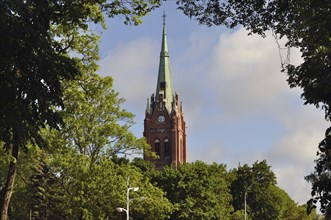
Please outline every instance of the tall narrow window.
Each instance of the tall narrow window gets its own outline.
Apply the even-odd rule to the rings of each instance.
[[[165,160],[168,160],[170,157],[170,147],[169,140],[167,139],[165,139],[164,144],[164,148]]]
[[[155,141],[155,152],[160,158],[160,142],[157,138]]]
[[[182,161],[182,154],[183,156],[182,151],[182,138],[180,138],[179,140],[178,153],[179,151],[178,155],[178,159],[179,163],[182,163],[183,159]]]

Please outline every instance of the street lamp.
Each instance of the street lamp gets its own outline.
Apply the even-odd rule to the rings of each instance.
[[[244,219],[246,220],[246,204],[247,192],[250,187],[252,187],[252,185],[256,182],[252,182],[246,189],[245,191],[244,198]]]
[[[254,181],[246,188],[244,196],[244,219],[246,220],[246,203],[247,193],[250,188],[256,183],[262,180],[263,178],[264,177],[261,178],[256,181]]]
[[[130,201],[134,200],[139,199],[139,201],[141,201],[147,198],[143,197],[137,198],[134,198],[130,199],[129,194],[129,193],[131,190],[136,191],[140,190],[139,189],[139,187],[129,187],[129,175],[127,178],[127,184],[126,201],[126,209],[122,208],[121,207],[115,209],[119,212],[124,212],[122,211],[126,212],[127,220],[129,220],[129,211]]]

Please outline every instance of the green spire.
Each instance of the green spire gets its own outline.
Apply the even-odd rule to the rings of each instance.
[[[156,101],[160,100],[159,99],[159,94],[163,94],[163,95],[165,102],[166,107],[169,113],[171,113],[172,109],[172,104],[174,100],[174,96],[173,87],[170,68],[170,63],[168,51],[167,39],[166,35],[165,14],[163,14],[163,27],[162,42],[160,55],[160,59],[158,76],[156,92]]]

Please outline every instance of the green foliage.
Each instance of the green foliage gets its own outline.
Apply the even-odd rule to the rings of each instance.
[[[244,210],[236,210],[232,215],[232,219],[235,220],[241,220],[245,218],[244,215],[245,217],[244,213]],[[248,220],[250,219],[248,218],[247,218]]]
[[[0,29],[2,39],[0,45],[0,54],[1,58],[0,67],[1,82],[0,87],[0,107],[1,118],[0,137],[7,143],[11,143],[13,134],[16,141],[24,143],[29,139],[38,137],[38,128],[45,123],[55,128],[60,121],[54,106],[62,106],[62,92],[61,79],[71,79],[80,74],[80,69],[83,65],[87,68],[95,68],[95,62],[98,58],[98,37],[88,29],[91,22],[105,26],[103,11],[111,17],[124,15],[127,22],[140,23],[140,18],[145,15],[156,6],[160,4],[158,0],[148,1],[126,1],[118,0],[108,3],[103,0],[80,1],[76,0],[46,1],[33,0],[29,1],[12,1],[6,0],[0,2]]]
[[[10,160],[10,156],[9,152],[8,152],[2,147],[3,143],[0,142],[0,195],[1,193],[1,189],[4,187],[5,183],[6,171],[6,167],[8,167]]]
[[[307,205],[297,205],[288,195],[285,191],[276,186],[273,186],[273,190],[275,194],[280,200],[280,202],[278,206],[279,208],[279,215],[278,219],[283,220],[315,220],[320,219],[315,210],[311,213],[308,215],[306,211],[307,209]]]
[[[31,213],[31,219],[48,219],[50,207],[49,206],[48,195],[51,194],[51,184],[53,177],[52,173],[50,171],[46,161],[46,155],[44,151],[39,151],[35,156],[32,161],[31,168],[32,174],[29,178],[27,185],[27,189],[29,200],[29,206]]]
[[[0,115],[0,140],[4,142],[7,149],[12,149],[12,156],[14,160],[10,163],[6,180],[0,199],[0,219],[7,219],[9,205],[15,180],[18,155],[20,148],[26,149],[26,144],[30,141],[40,142],[39,129],[46,124],[55,129],[62,120],[53,106],[62,107],[62,92],[61,79],[72,79],[79,74],[79,66],[84,65],[83,60],[69,55],[74,53],[77,47],[71,45],[70,41],[65,41],[66,45],[56,39],[64,39],[69,30],[63,29],[56,34],[52,31],[63,22],[76,29],[76,36],[85,38],[87,29],[81,24],[87,24],[87,18],[98,22],[95,16],[88,13],[82,13],[75,17],[70,11],[60,10],[67,6],[59,1],[6,1],[0,1],[0,30],[1,34],[0,51],[0,75],[1,79],[0,88]],[[61,21],[59,14],[60,12],[66,21]],[[90,4],[86,3],[80,9]]]
[[[157,171],[158,172],[155,167],[155,164],[149,161],[146,161],[142,158],[137,158],[137,157],[133,159],[131,163],[133,165],[140,169],[140,170],[144,175],[146,177],[151,179],[157,175]]]
[[[3,33],[0,45],[0,54],[1,58],[0,69],[1,83],[0,88],[1,94],[1,105],[0,112],[3,117],[1,118],[0,135],[1,139],[7,143],[8,148],[14,139],[16,144],[24,146],[27,140],[32,139],[39,140],[38,130],[46,123],[52,127],[56,127],[61,120],[53,106],[62,106],[62,92],[61,79],[71,79],[80,74],[79,66],[93,64],[94,58],[89,61],[73,55],[82,52],[80,42],[90,39],[92,47],[89,52],[95,51],[96,42],[92,34],[88,33],[88,20],[98,23],[103,23],[101,12],[91,13],[91,9],[97,10],[97,1],[90,1],[83,4],[71,4],[65,1],[34,1],[0,1],[0,32]],[[89,58],[89,53],[85,50],[84,56]]]
[[[323,220],[327,219],[322,216],[318,214],[317,215],[316,209],[313,209],[309,215],[307,213],[307,204],[303,205],[299,205],[297,209],[298,209],[297,216],[296,220]]]
[[[235,178],[231,184],[231,193],[233,197],[233,206],[235,210],[234,216],[238,219],[241,219],[240,214],[244,212],[245,194],[246,192],[247,212],[247,219],[257,220],[262,219],[269,220],[290,220],[315,219],[318,215],[314,212],[308,216],[303,208],[295,203],[288,195],[285,191],[276,186],[276,179],[275,174],[271,171],[271,167],[265,161],[255,162],[251,167],[246,164],[231,171]]]
[[[331,16],[330,11],[331,5],[330,1],[322,0],[313,1],[311,0],[304,0],[306,1],[295,2],[292,13],[296,13],[292,22],[294,23],[288,28],[296,28],[290,32],[290,44],[300,48],[302,53],[303,63],[298,66],[288,65],[287,69],[289,77],[288,82],[291,87],[299,87],[303,89],[302,97],[304,98],[306,104],[312,104],[325,110],[325,116],[327,120],[331,120],[331,111],[330,107],[331,101],[331,73],[331,28]]]
[[[33,191],[38,192],[37,187],[39,184],[44,186],[44,188],[48,188],[42,182],[47,179],[45,174],[40,176],[39,177],[41,181],[35,179],[35,188],[32,187],[32,183],[29,179],[36,174],[33,170],[39,167],[43,164],[45,165],[45,160],[46,154],[36,146],[31,144],[27,144],[28,152],[21,151],[17,165],[17,176],[14,187],[15,189],[12,197],[11,202],[8,213],[9,219],[26,219],[30,212],[30,210],[32,215],[32,203],[38,200],[33,198]],[[44,194],[50,193],[48,189]],[[38,171],[42,174],[42,168]],[[3,170],[8,166],[7,164]]]
[[[76,149],[79,153],[90,156],[93,163],[102,154],[112,157],[118,154],[123,155],[135,153],[142,153],[142,149],[149,147],[143,138],[137,139],[129,129],[133,123],[133,119],[134,115],[122,109],[121,106],[124,100],[118,97],[118,93],[113,90],[113,81],[111,77],[101,77],[96,74],[90,73],[84,75],[76,81],[66,83],[64,97],[65,109],[60,112],[66,125],[57,133],[58,137],[54,137],[56,141],[62,140],[61,144]]]
[[[70,219],[107,219],[118,219],[116,212],[116,207],[126,207],[126,177],[130,175],[130,185],[140,187],[139,191],[130,193],[130,198],[140,197],[145,196],[147,199],[142,202],[133,200],[131,205],[130,212],[134,219],[156,219],[150,216],[160,216],[160,219],[164,219],[168,216],[172,209],[172,205],[165,197],[163,192],[149,183],[148,179],[144,179],[141,173],[136,169],[128,164],[116,165],[107,157],[100,157],[97,162],[91,164],[91,158],[85,156],[71,151],[56,155],[54,159],[54,164],[51,164],[53,171],[57,177],[55,189],[57,190],[51,196],[51,201],[55,201],[51,209],[54,217],[59,216]]]
[[[200,161],[180,166],[177,170],[171,167],[167,167],[162,171],[156,171],[154,165],[139,158],[135,158],[131,163],[124,159],[111,159],[102,155],[93,163],[88,155],[81,154],[73,148],[62,147],[53,148],[53,152],[44,157],[37,148],[30,146],[28,153],[20,154],[23,167],[19,163],[18,178],[15,185],[15,191],[10,209],[10,219],[27,219],[31,208],[35,207],[36,210],[43,210],[47,204],[46,214],[48,219],[125,219],[125,213],[116,213],[116,207],[126,207],[126,184],[127,176],[130,176],[130,186],[141,188],[136,192],[130,191],[130,198],[147,197],[145,201],[133,200],[130,204],[130,216],[134,219],[234,219],[242,220],[244,216],[243,200],[237,202],[242,206],[237,211],[232,208],[232,196],[234,204],[237,195],[242,196],[245,178],[251,182],[250,176],[259,179],[263,182],[254,184],[247,195],[248,207],[248,219],[270,219],[266,213],[262,214],[258,206],[273,214],[273,219],[288,220],[312,220],[318,217],[314,211],[309,217],[306,213],[306,206],[299,206],[282,190],[273,184],[267,184],[268,180],[275,184],[274,176],[268,174],[270,167],[264,162],[256,162],[252,167],[245,165],[228,173],[223,165],[214,164],[208,165]],[[230,194],[230,190],[236,183],[239,191]],[[46,167],[50,170],[45,173],[42,167]],[[40,188],[45,189],[40,195]]]
[[[184,164],[175,169],[174,167],[166,167],[161,171],[157,175],[154,179],[158,186],[166,192],[167,198],[175,205],[175,211],[171,214],[171,219],[230,219],[232,208],[230,204],[232,198],[229,192],[229,184],[227,172],[225,166],[216,164],[208,165],[198,160],[197,162]]]
[[[44,129],[41,133],[46,140],[49,149],[50,167],[55,178],[53,192],[48,199],[51,206],[50,216],[73,219],[117,219],[116,208],[120,206],[125,207],[126,201],[126,177],[130,176],[131,183],[142,187],[138,192],[149,198],[144,201],[135,203],[130,211],[131,215],[141,219],[156,219],[148,216],[160,216],[160,219],[164,219],[171,213],[172,205],[165,197],[163,192],[149,183],[148,179],[144,179],[141,173],[124,159],[119,158],[117,154],[123,155],[132,152],[141,152],[147,145],[144,139],[137,139],[129,130],[132,123],[133,115],[120,107],[124,99],[118,98],[118,94],[112,89],[112,80],[109,76],[104,78],[92,73],[86,73],[76,80],[65,84],[64,102],[65,107],[60,113],[65,123],[60,130],[54,130]]]
[[[231,193],[233,196],[233,206],[235,210],[244,210],[245,193],[246,193],[247,209],[247,215],[254,219],[276,219],[278,215],[276,204],[280,202],[270,190],[270,185],[276,185],[276,177],[267,164],[265,160],[260,162],[255,162],[251,167],[246,164],[244,166],[240,166],[232,171],[235,176],[235,180],[231,184]]]
[[[54,201],[52,209],[53,218],[58,217],[70,219],[101,219],[108,215],[112,214],[116,207],[113,206],[119,203],[121,198],[120,191],[123,187],[119,186],[119,183],[123,181],[123,177],[117,176],[113,165],[110,161],[105,159],[97,162],[99,163],[91,163],[90,159],[82,154],[78,154],[72,151],[65,151],[54,156],[53,162],[51,165],[53,172],[56,176],[56,190],[51,196],[50,200]]]
[[[149,178],[144,178],[139,169],[132,166],[124,159],[116,164],[111,160],[120,161],[116,154],[125,154],[132,152],[141,152],[147,145],[144,139],[138,139],[128,130],[133,122],[133,115],[122,109],[121,106],[123,99],[118,98],[118,94],[112,89],[112,81],[110,77],[102,78],[88,70],[77,81],[65,82],[64,103],[66,107],[59,112],[65,123],[57,130],[46,128],[41,130],[40,134],[44,140],[42,147],[47,151],[47,164],[43,159],[38,157],[39,153],[34,144],[26,146],[29,150],[22,154],[21,162],[25,163],[26,167],[21,167],[19,162],[19,171],[25,184],[19,182],[18,192],[14,192],[13,201],[15,206],[10,213],[11,218],[26,218],[30,210],[33,218],[40,219],[46,218],[81,219],[119,219],[115,209],[120,206],[125,206],[126,200],[126,177],[130,175],[132,184],[136,184],[141,188],[139,194],[149,198],[141,202],[134,203],[130,212],[135,219],[154,219],[158,215],[160,220],[167,218],[173,209],[172,204],[167,200],[163,191],[150,184]],[[21,211],[17,212],[20,203],[31,204],[31,207],[26,207]],[[7,160],[2,156],[0,162]],[[20,202],[17,196],[21,196]]]
[[[319,157],[315,162],[316,163],[314,172],[304,178],[312,184],[312,198],[308,202],[308,208],[309,213],[314,207],[315,209],[317,204],[319,201],[321,212],[324,213],[327,217],[331,217],[331,194],[330,196],[331,189],[330,184],[331,186],[331,179],[330,175],[331,165],[331,155],[330,151],[331,147],[331,127],[326,130],[324,141],[323,139],[319,145],[319,149],[317,153]]]
[[[161,2],[160,0],[134,0],[130,1],[120,0],[114,0],[109,3],[105,3],[103,7],[103,9],[107,11],[107,15],[112,18],[119,15],[123,15],[125,19],[124,23],[127,24],[132,24],[137,25],[141,23],[142,23],[141,17],[142,17],[147,14],[155,8],[160,6]]]
[[[91,0],[87,1],[71,0],[61,0],[57,1],[47,0],[42,1],[38,0],[21,1],[15,0],[2,0],[0,4],[0,31],[1,35],[0,50],[0,107],[0,141],[4,141],[6,149],[12,149],[12,156],[15,161],[10,162],[6,183],[2,189],[0,201],[0,219],[6,219],[13,186],[15,181],[16,167],[16,162],[20,148],[26,149],[27,142],[34,141],[43,147],[42,139],[39,133],[41,127],[59,128],[62,121],[57,109],[63,108],[63,89],[62,81],[71,80],[89,70],[94,71],[97,67],[96,62],[98,58],[98,45],[99,37],[89,29],[93,24],[100,25],[105,29],[104,13],[111,17],[124,15],[127,22],[141,23],[139,19],[161,3],[157,0],[143,1],[138,0],[128,1],[117,0],[108,3],[104,0]]]

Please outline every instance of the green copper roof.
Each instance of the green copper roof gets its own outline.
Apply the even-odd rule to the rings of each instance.
[[[172,103],[174,100],[174,93],[171,75],[170,66],[170,62],[169,58],[167,41],[166,32],[166,28],[165,23],[164,21],[163,26],[162,43],[160,57],[159,69],[158,76],[156,92],[156,99],[158,102],[159,98],[159,94],[163,94],[163,96],[165,100],[166,107],[169,113],[172,111]]]

